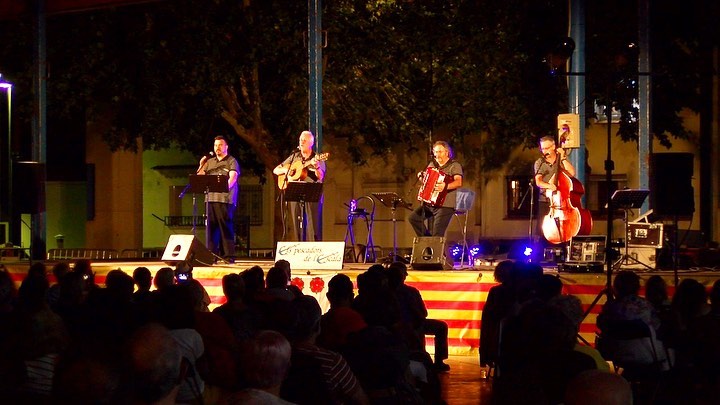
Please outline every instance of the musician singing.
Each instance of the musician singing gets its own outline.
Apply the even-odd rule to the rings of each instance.
[[[317,156],[313,149],[315,138],[311,131],[304,131],[300,133],[298,145],[295,151],[273,169],[273,173],[278,176],[278,187],[284,191],[289,181],[301,181],[313,183],[322,183],[325,177],[326,167],[325,161]],[[307,215],[307,231],[308,240],[321,241],[321,236],[315,229],[314,223],[318,223],[319,214],[319,204],[315,202],[307,202],[305,208]],[[302,210],[299,202],[289,201],[287,205],[291,216],[292,227],[295,240],[302,240]],[[295,176],[294,169],[298,167],[302,170]]]
[[[428,165],[425,171],[418,172],[418,178],[422,178],[426,175],[427,169],[436,169],[445,175],[444,179],[436,182],[433,187],[436,192],[447,193],[442,204],[436,204],[425,202],[410,214],[409,221],[417,236],[444,236],[455,209],[456,199],[455,190],[463,186],[463,169],[461,164],[453,158],[452,150],[447,142],[438,141],[433,144],[433,154],[434,158]],[[430,228],[425,223],[425,219],[431,219]]]
[[[542,156],[535,161],[534,166],[534,178],[536,186],[540,188],[540,192],[538,208],[538,226],[536,230],[540,236],[543,234],[542,229],[542,219],[549,213],[550,207],[550,200],[548,196],[549,192],[557,190],[557,186],[553,181],[553,176],[557,171],[557,166],[560,165],[569,175],[574,177],[576,172],[575,168],[567,158],[566,151],[562,148],[558,148],[554,139],[552,136],[544,136],[539,140],[540,149]]]

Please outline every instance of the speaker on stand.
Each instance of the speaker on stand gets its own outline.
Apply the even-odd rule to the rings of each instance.
[[[445,237],[415,237],[413,241],[413,246],[411,258],[411,267],[416,270],[436,270],[451,269],[452,265],[448,261],[445,254]]]
[[[193,235],[178,235],[170,236],[161,260],[170,265],[175,265],[181,261],[186,261],[194,267],[211,266],[214,264],[215,256]]]
[[[692,186],[692,178],[694,170],[694,155],[690,153],[656,153],[651,155],[651,205],[655,214],[673,219],[674,231],[672,238],[672,245],[673,269],[675,273],[675,284],[677,287],[679,280],[677,272],[678,259],[678,217],[692,217],[695,209],[694,202],[694,190]]]

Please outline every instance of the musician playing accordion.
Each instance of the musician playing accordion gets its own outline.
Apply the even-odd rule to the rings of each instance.
[[[443,237],[455,210],[456,200],[455,190],[462,187],[463,173],[462,165],[454,159],[452,151],[448,143],[443,141],[438,141],[433,144],[433,153],[434,159],[429,162],[425,170],[418,173],[418,178],[424,180],[418,195],[418,200],[423,201],[421,205],[410,214],[409,221],[417,236],[439,236]],[[429,226],[425,223],[429,218]]]

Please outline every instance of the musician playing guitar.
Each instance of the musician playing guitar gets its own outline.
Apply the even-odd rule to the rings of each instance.
[[[445,236],[445,232],[455,211],[456,197],[455,190],[463,186],[463,169],[461,164],[453,158],[452,150],[447,142],[438,141],[433,144],[433,154],[434,158],[427,166],[426,170],[418,173],[418,178],[423,179],[429,170],[437,169],[445,177],[432,185],[435,191],[441,194],[446,193],[443,200],[439,198],[438,203],[424,202],[410,214],[409,221],[417,236]],[[432,223],[429,230],[425,223],[425,219],[431,219]]]
[[[558,170],[558,166],[566,171],[569,175],[574,177],[576,173],[575,168],[567,158],[566,150],[557,147],[554,138],[550,136],[545,136],[540,139],[540,149],[542,156],[535,161],[534,166],[534,178],[536,186],[540,188],[540,192],[538,208],[538,235],[543,235],[542,228],[542,220],[550,211],[550,194],[557,189],[554,177]]]
[[[302,131],[299,137],[299,145],[295,151],[273,169],[273,173],[278,176],[278,186],[281,190],[285,190],[288,181],[323,182],[326,170],[326,165],[324,159],[318,159],[313,149],[315,137],[310,131]],[[318,212],[319,204],[315,202],[306,202],[307,222],[307,231],[308,239],[317,241],[321,240],[320,235],[316,235],[314,223],[317,223],[319,216]],[[299,202],[287,202],[291,218],[295,240],[301,240],[301,233],[300,222],[302,218],[301,208]],[[302,173],[292,173],[298,166],[302,171]]]

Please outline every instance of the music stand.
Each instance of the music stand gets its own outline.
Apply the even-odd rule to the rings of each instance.
[[[223,193],[229,193],[228,182],[229,177],[226,175],[203,175],[191,174],[189,177],[189,190],[193,195],[193,235],[196,236],[196,221],[197,215],[196,198],[196,194],[205,194],[205,213],[206,219],[205,223],[206,229],[206,239],[205,244],[209,249],[210,239],[211,238],[208,218],[209,208],[208,193],[212,192]]]
[[[391,209],[392,213],[393,233],[393,256],[391,261],[394,261],[397,256],[397,232],[396,227],[397,221],[396,216],[396,212],[398,205],[411,211],[412,204],[403,200],[403,198],[394,192],[377,192],[372,194],[375,198],[379,200],[382,204]]]
[[[285,201],[298,202],[300,203],[302,216],[300,223],[301,229],[301,237],[302,241],[307,241],[307,220],[306,203],[311,202],[318,202],[322,194],[323,183],[315,183],[300,181],[288,182],[288,185],[285,191]]]
[[[649,190],[645,189],[625,189],[623,190],[616,190],[611,197],[611,201],[618,207],[624,210],[625,249],[625,252],[622,257],[615,262],[614,267],[620,267],[632,263],[637,263],[651,270],[653,269],[648,265],[632,257],[628,253],[628,214],[630,210],[640,208],[649,194]]]

